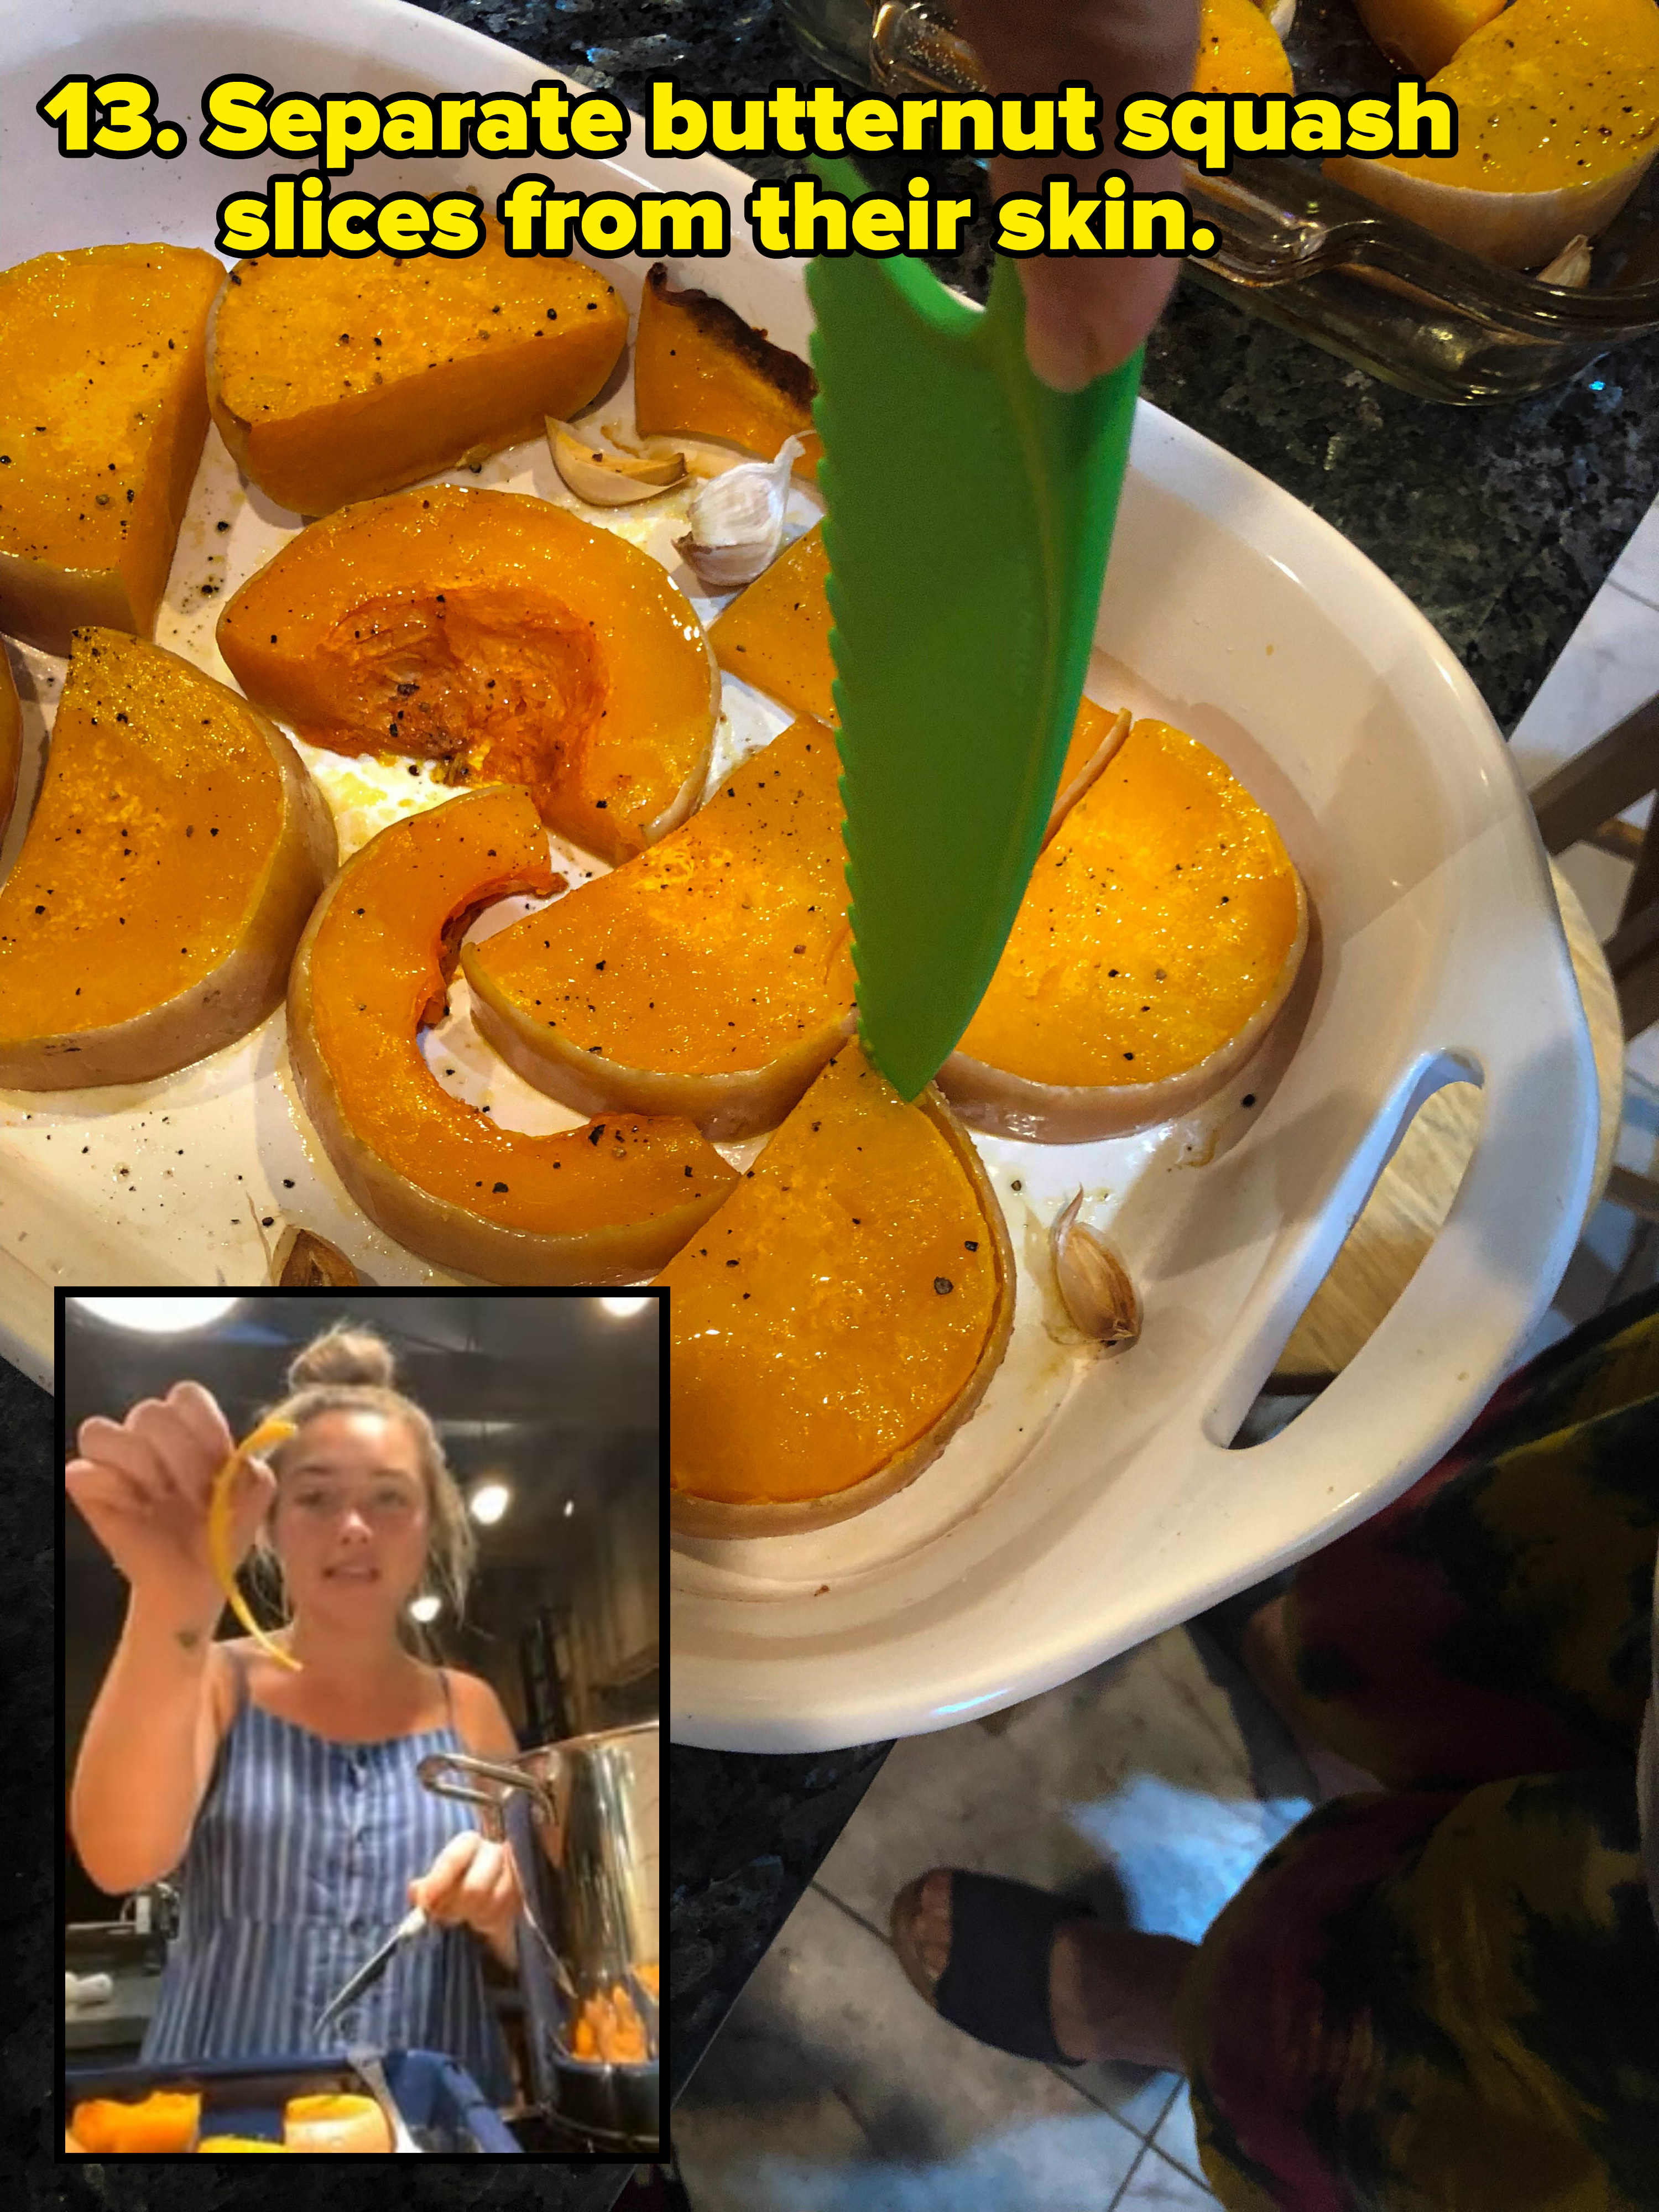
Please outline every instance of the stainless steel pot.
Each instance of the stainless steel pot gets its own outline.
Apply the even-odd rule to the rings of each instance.
[[[599,2148],[647,2151],[660,2144],[658,2006],[654,1986],[659,1957],[659,1728],[655,1723],[567,1740],[497,1763],[447,1753],[425,1757],[416,1771],[428,1790],[487,1808],[486,1831],[508,1841],[524,1902],[517,1936],[535,2100],[546,2116],[577,2127]],[[643,2057],[583,2057],[589,2038],[578,2028],[584,2017],[639,2029]]]

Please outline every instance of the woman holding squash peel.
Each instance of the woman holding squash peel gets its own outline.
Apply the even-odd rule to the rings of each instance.
[[[85,1421],[65,1477],[70,1494],[131,1588],[125,1626],[88,1725],[72,1786],[70,1829],[85,1867],[102,1888],[119,1893],[179,1872],[183,1915],[142,2058],[155,2063],[313,2051],[318,2014],[416,1905],[434,1926],[402,1950],[341,2024],[349,2039],[453,2054],[496,2102],[513,2094],[507,2051],[486,2005],[479,1943],[511,1966],[519,1896],[510,1853],[470,1825],[465,1808],[425,1791],[415,1775],[418,1759],[441,1749],[510,1759],[519,1747],[495,1692],[479,1678],[423,1665],[400,1640],[410,1598],[427,1586],[461,1603],[472,1557],[467,1516],[428,1416],[393,1389],[391,1351],[374,1335],[332,1331],[297,1355],[270,1425],[281,1439],[243,1457],[210,1394],[189,1380],[113,1419]],[[276,1635],[214,1640],[225,1596],[213,1553],[234,1567],[252,1547],[277,1571],[291,1618]],[[222,1547],[214,1546],[210,1515],[216,1480],[232,1465]]]

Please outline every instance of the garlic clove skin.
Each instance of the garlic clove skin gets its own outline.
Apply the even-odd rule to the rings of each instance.
[[[675,540],[676,550],[688,562],[702,584],[711,590],[731,590],[754,581],[776,556],[781,546],[793,463],[805,451],[799,438],[791,435],[771,462],[739,464],[710,480],[694,494],[688,509],[689,532]]]
[[[1554,258],[1537,272],[1537,280],[1567,289],[1584,289],[1588,287],[1592,264],[1592,251],[1588,235],[1580,234],[1571,239]]]
[[[591,504],[616,507],[657,496],[684,481],[687,473],[684,454],[677,453],[657,456],[610,453],[591,447],[567,424],[548,416],[547,433],[554,463],[563,483],[576,496]]]
[[[1288,36],[1294,24],[1296,0],[1273,0],[1273,3],[1266,9],[1271,26],[1282,43]]]
[[[1050,1234],[1050,1249],[1061,1298],[1074,1325],[1110,1352],[1127,1349],[1137,1340],[1142,1329],[1142,1312],[1139,1295],[1120,1258],[1102,1235],[1079,1218],[1083,1194],[1080,1188],[1054,1223]]]

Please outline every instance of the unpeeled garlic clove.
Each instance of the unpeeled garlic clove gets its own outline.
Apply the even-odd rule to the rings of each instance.
[[[682,482],[687,474],[684,456],[678,453],[653,456],[605,452],[589,447],[568,425],[548,416],[547,431],[553,459],[562,480],[575,495],[593,505],[622,505],[654,497]]]
[[[689,533],[675,540],[676,548],[709,590],[731,590],[752,582],[775,560],[781,546],[793,462],[805,451],[799,438],[791,435],[771,462],[739,464],[709,481],[693,495],[688,509]]]
[[[1580,234],[1573,238],[1549,264],[1537,272],[1537,280],[1568,289],[1583,289],[1588,286],[1592,266],[1592,251],[1588,235]]]
[[[1080,1189],[1055,1220],[1050,1232],[1050,1249],[1061,1298],[1075,1327],[1110,1350],[1126,1349],[1139,1339],[1142,1318],[1139,1297],[1121,1260],[1104,1237],[1079,1218],[1083,1194]]]
[[[1282,43],[1289,35],[1295,20],[1296,0],[1274,0],[1267,10],[1271,26]]]

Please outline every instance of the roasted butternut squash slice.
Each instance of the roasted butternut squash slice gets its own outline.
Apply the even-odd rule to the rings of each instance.
[[[780,701],[798,715],[808,715],[833,726],[838,722],[832,690],[835,670],[830,646],[831,621],[827,593],[828,565],[820,524],[800,536],[721,612],[708,632],[720,667]],[[1081,701],[1050,818],[1048,834],[1109,758],[1129,726],[1086,697]]]
[[[722,302],[703,291],[672,286],[664,264],[658,263],[647,273],[641,305],[634,354],[635,422],[640,434],[698,436],[726,440],[769,461],[792,434],[800,436],[804,449],[793,473],[815,483],[823,446],[811,425],[816,380],[808,364],[774,343]]]
[[[1012,1323],[1015,1267],[1001,1212],[970,1140],[935,1091],[908,1105],[850,1042],[819,1077],[721,1208],[659,1277],[671,1294],[671,1520],[690,1535],[740,1537],[792,1533],[847,1518],[905,1486],[932,1461],[979,1402],[1005,1352]]]
[[[1291,990],[1307,944],[1307,905],[1300,879],[1271,820],[1212,752],[1189,737],[1156,720],[1144,720],[1041,856],[1003,955],[981,1006],[938,1080],[964,1121],[994,1133],[1058,1143],[1122,1134],[1182,1113],[1222,1087],[1261,1042]]]
[[[188,2151],[198,2132],[202,2100],[198,2093],[156,2090],[132,2102],[106,2099],[82,2101],[75,2107],[70,2130],[80,2150],[97,2154],[167,2154]]]
[[[828,563],[820,523],[793,540],[757,578],[730,601],[710,626],[708,635],[720,667],[780,701],[795,713],[832,725],[837,720],[832,688],[836,672],[830,646],[830,620],[826,590]]]
[[[659,846],[462,952],[477,1026],[521,1075],[580,1111],[683,1114],[713,1138],[744,1137],[775,1126],[852,1030],[854,994],[835,738],[823,725],[804,719],[732,771],[715,796]]]
[[[290,742],[246,701],[173,653],[118,632],[91,629],[76,634],[37,804],[15,865],[0,895],[0,1083],[33,1090],[143,1081],[185,1066],[242,1036],[281,1004],[294,947],[337,859],[333,817]]]
[[[1507,0],[1356,0],[1358,12],[1368,33],[1390,61],[1404,73],[1428,78],[1444,67],[1467,40],[1501,12]]]
[[[15,804],[21,767],[22,733],[21,707],[9,659],[0,647],[0,836],[3,836]]]
[[[628,315],[611,284],[592,270],[572,260],[509,257],[499,223],[488,218],[483,247],[470,257],[262,258],[240,264],[225,279],[213,313],[207,367],[213,417],[241,468],[273,500],[300,514],[318,515],[540,435],[547,416],[566,420],[597,396],[622,355]]]
[[[303,530],[228,601],[216,626],[219,647],[246,694],[311,742],[344,753],[441,759],[453,782],[507,781],[525,784],[549,827],[610,861],[631,856],[684,818],[702,794],[719,705],[719,673],[696,616],[659,562],[621,538],[536,497],[436,486],[356,504]]]
[[[0,630],[53,653],[66,654],[76,627],[100,624],[149,636],[153,629],[209,422],[203,370],[205,328],[223,265],[205,252],[156,244],[98,246],[44,255],[0,273],[0,331],[4,331],[9,368],[0,384]]]
[[[613,1118],[568,1133],[536,1137],[511,1131],[441,1090],[420,1052],[418,1030],[441,1015],[459,939],[478,909],[508,893],[552,891],[545,836],[526,793],[491,786],[392,823],[352,856],[318,905],[294,963],[289,996],[289,1045],[303,1104],[347,1188],[373,1221],[421,1256],[493,1282],[597,1283],[635,1280],[664,1262],[721,1201],[736,1172],[684,1121]]]
[[[1454,244],[1504,267],[1540,269],[1576,236],[1595,237],[1614,218],[1659,155],[1659,7],[1651,0],[1516,0],[1465,40],[1427,88],[1454,100],[1460,118],[1455,153],[1438,158],[1340,156],[1324,166],[1337,180]]]
[[[831,731],[806,717],[732,770],[702,810],[657,848],[463,954],[479,1030],[526,1079],[579,1110],[684,1114],[714,1139],[744,1138],[775,1126],[854,1028],[854,977],[847,915],[838,757]],[[1091,705],[1088,710],[1106,730],[1088,766],[1092,774],[1128,730],[1126,714],[1114,726]]]
[[[1279,34],[1256,0],[1202,0],[1199,44],[1192,88],[1198,94],[1294,94],[1291,68]]]

